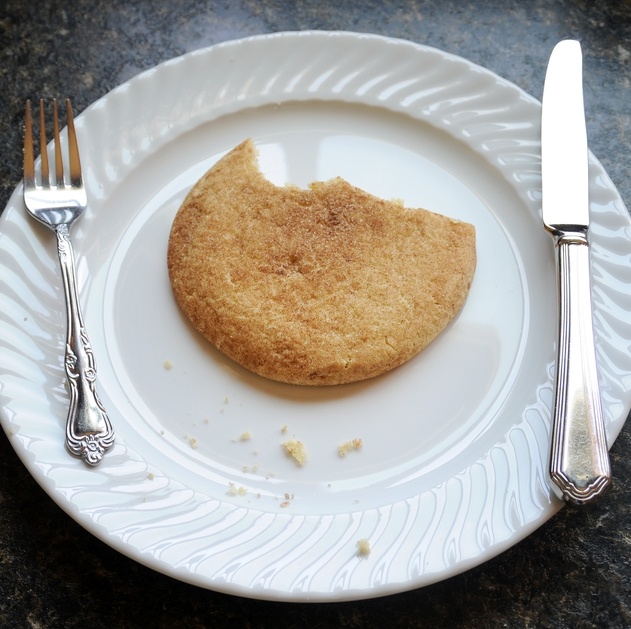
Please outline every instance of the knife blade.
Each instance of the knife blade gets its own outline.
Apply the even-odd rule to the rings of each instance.
[[[549,471],[552,490],[563,500],[578,505],[590,503],[604,494],[611,484],[611,471],[599,389],[592,314],[589,244],[589,209],[588,150],[583,98],[581,45],[577,40],[564,40],[556,45],[550,57],[543,90],[541,128],[542,162],[542,213],[544,226],[553,238],[556,252],[559,322]]]

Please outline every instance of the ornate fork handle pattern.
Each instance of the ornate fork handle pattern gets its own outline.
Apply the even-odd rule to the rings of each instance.
[[[26,103],[24,137],[24,200],[26,208],[33,217],[54,231],[57,239],[57,248],[63,282],[67,319],[66,347],[64,360],[70,397],[70,402],[66,425],[66,447],[71,453],[81,456],[86,463],[93,466],[101,461],[106,450],[113,445],[115,437],[112,425],[96,391],[96,363],[83,321],[78,295],[74,254],[69,233],[70,227],[87,206],[87,198],[82,178],[79,152],[70,101],[66,100],[69,170],[65,176],[60,140],[60,128],[56,100],[53,101],[53,114],[55,170],[53,179],[50,174],[46,136],[44,103],[40,99],[40,177],[36,177],[33,145],[32,118],[30,100]]]
[[[70,403],[66,426],[66,446],[73,453],[79,455],[90,465],[98,465],[106,450],[114,443],[115,434],[112,425],[96,391],[96,363],[84,324],[78,296],[75,269],[74,254],[69,235],[68,225],[62,223],[56,229],[59,259],[62,273],[67,313],[67,334],[65,360],[65,366],[70,392]]]

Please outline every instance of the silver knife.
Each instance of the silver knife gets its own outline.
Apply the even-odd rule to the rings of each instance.
[[[557,258],[559,323],[550,469],[553,490],[563,500],[579,505],[589,503],[604,494],[611,483],[611,471],[599,390],[592,317],[590,266],[588,231],[589,221],[588,153],[583,100],[581,47],[578,41],[565,40],[558,43],[551,54],[545,80],[542,104],[542,209],[544,226],[554,239]]]

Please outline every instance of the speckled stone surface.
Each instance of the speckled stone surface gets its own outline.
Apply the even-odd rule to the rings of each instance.
[[[154,572],[130,560],[95,539],[59,509],[29,476],[3,433],[0,437],[0,626],[5,627],[287,627],[631,627],[631,426],[626,426],[611,451],[615,486],[602,503],[584,510],[566,508],[528,538],[496,558],[461,575],[423,589],[374,600],[329,604],[282,604],[239,599],[190,586]],[[585,50],[586,106],[591,149],[604,165],[629,207],[631,201],[631,2],[627,0],[476,0],[347,0],[342,2],[263,0],[141,0],[3,1],[0,9],[0,208],[21,179],[21,125],[25,98],[71,97],[77,112],[140,71],[187,51],[237,37],[283,30],[324,29],[373,32],[435,46],[484,65],[540,99],[547,57],[557,40],[569,36],[581,39]]]

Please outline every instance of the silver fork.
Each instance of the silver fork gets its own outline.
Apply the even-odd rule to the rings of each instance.
[[[57,103],[53,100],[53,110],[55,178],[50,178],[45,125],[45,105],[41,99],[39,104],[40,132],[40,179],[36,181],[33,145],[32,120],[30,100],[26,103],[24,138],[24,203],[30,215],[56,232],[58,252],[64,288],[67,317],[67,329],[65,359],[65,367],[70,393],[70,405],[66,425],[66,446],[73,454],[80,455],[87,464],[96,465],[100,462],[105,452],[114,443],[114,430],[96,391],[96,366],[91,346],[85,328],[78,298],[74,254],[70,239],[69,228],[87,206],[87,197],[83,184],[79,154],[70,101],[66,101],[69,171],[65,180],[60,138]]]

